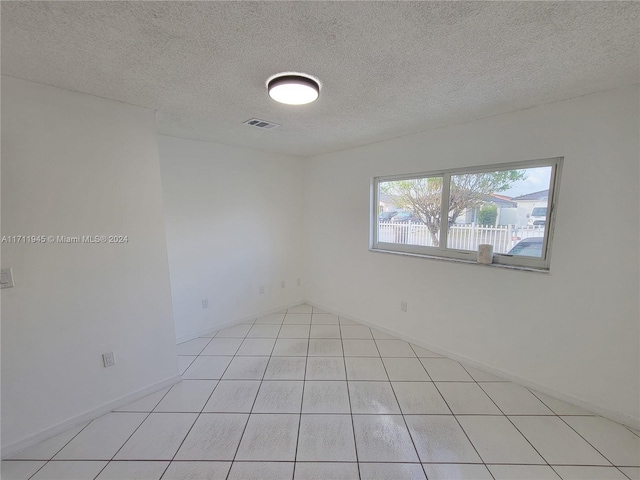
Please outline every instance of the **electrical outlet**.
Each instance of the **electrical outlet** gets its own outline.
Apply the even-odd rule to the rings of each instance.
[[[298,278],[297,281],[297,286],[301,286],[301,278]]]
[[[109,352],[102,355],[103,359],[103,364],[105,368],[108,367],[114,366],[116,363],[115,359],[114,352]]]
[[[407,312],[407,302],[405,301],[401,301],[400,304],[400,310],[403,312]]]
[[[209,308],[209,303],[208,299],[204,298],[206,299],[202,299],[202,308],[204,309]]]
[[[260,286],[259,288],[259,292],[260,294],[264,294],[265,292],[265,288],[264,286]]]
[[[281,288],[285,288],[286,285],[284,280],[282,280],[281,283]]]

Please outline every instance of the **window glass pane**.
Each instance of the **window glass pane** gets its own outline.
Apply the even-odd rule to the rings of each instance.
[[[479,244],[492,244],[496,253],[539,258],[543,257],[543,242],[548,221],[548,204],[552,167],[541,167],[468,174],[452,175],[450,185],[449,218],[447,245],[449,249],[476,251]]]
[[[441,213],[442,211],[442,191],[443,177],[430,177],[379,182],[378,200],[378,242],[439,247]]]

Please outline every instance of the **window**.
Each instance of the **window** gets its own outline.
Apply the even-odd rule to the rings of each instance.
[[[493,244],[494,264],[542,270],[548,270],[555,215],[554,210],[563,158],[550,159],[403,175],[372,178],[371,250],[472,261],[476,262],[478,246],[482,244]]]

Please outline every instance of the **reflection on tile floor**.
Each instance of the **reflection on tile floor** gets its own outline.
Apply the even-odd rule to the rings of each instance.
[[[2,480],[35,479],[117,479],[130,480],[187,479],[390,480],[413,479],[640,479],[640,435],[633,430],[556,399],[540,394],[375,330],[303,304],[277,314],[272,314],[179,345],[179,366],[183,381],[25,450],[2,462]]]

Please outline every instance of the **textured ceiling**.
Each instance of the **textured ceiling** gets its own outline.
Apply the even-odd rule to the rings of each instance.
[[[156,109],[159,133],[267,151],[305,156],[334,151],[441,126],[639,82],[640,34],[640,4],[633,2],[169,2],[2,2],[2,74]],[[321,98],[312,105],[294,107],[277,104],[266,96],[265,79],[279,71],[301,71],[318,77],[322,82]],[[277,130],[263,131],[241,124],[252,116],[281,124]]]

